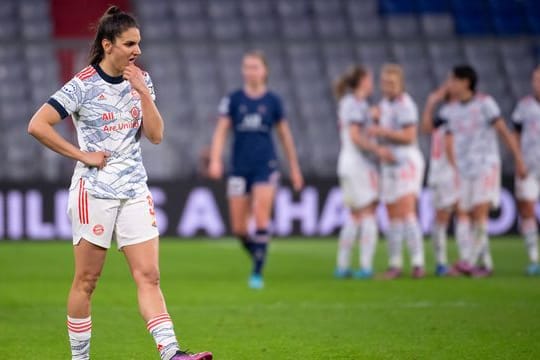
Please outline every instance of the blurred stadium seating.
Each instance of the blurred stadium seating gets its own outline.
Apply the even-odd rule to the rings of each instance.
[[[260,48],[267,54],[270,65],[270,84],[284,99],[304,170],[308,174],[322,177],[333,176],[339,144],[331,82],[352,63],[362,63],[377,71],[384,62],[395,61],[405,67],[409,91],[421,108],[428,92],[446,76],[450,67],[457,63],[468,62],[476,66],[481,76],[480,89],[494,95],[508,118],[517,99],[528,93],[530,72],[540,58],[540,0],[294,0],[133,0],[132,7],[140,22],[143,39],[142,64],[152,75],[158,97],[158,103],[167,125],[166,139],[161,146],[144,145],[146,165],[152,179],[159,180],[196,176],[199,153],[210,142],[217,104],[223,95],[241,85],[239,62],[243,52],[250,48]],[[61,84],[61,66],[56,50],[67,45],[53,36],[53,19],[48,0],[3,0],[0,4],[0,124],[2,140],[0,147],[6,161],[0,161],[0,180],[21,180],[39,177],[55,180],[68,177],[72,169],[27,136],[23,130],[30,116]],[[86,51],[88,40],[78,40],[69,45]],[[423,137],[422,146],[425,152],[429,143]],[[63,127],[62,131],[69,137],[69,127]]]

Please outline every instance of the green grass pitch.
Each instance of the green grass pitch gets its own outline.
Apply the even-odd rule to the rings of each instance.
[[[492,247],[497,272],[493,278],[478,280],[464,278],[438,279],[431,275],[424,280],[413,280],[408,277],[395,281],[334,280],[333,276],[336,241],[306,239],[276,240],[272,245],[266,276],[266,287],[262,292],[247,289],[249,262],[235,241],[165,239],[161,245],[162,285],[181,345],[193,350],[212,350],[217,360],[296,359],[540,359],[540,279],[523,276],[527,258],[522,241],[517,238],[492,240]],[[69,359],[65,319],[65,301],[72,275],[71,245],[67,242],[38,243],[2,241],[0,245],[0,359]],[[93,359],[158,359],[153,342],[138,314],[134,287],[122,254],[117,251],[110,251],[102,278],[97,288],[93,304],[93,334],[91,350]],[[382,242],[377,255],[378,269],[384,269],[386,252]],[[430,244],[426,243],[429,272],[433,267]]]

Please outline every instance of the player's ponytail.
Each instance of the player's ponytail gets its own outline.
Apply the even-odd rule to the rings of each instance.
[[[122,11],[121,9],[113,5],[108,8],[98,22],[96,26],[96,34],[89,55],[89,61],[90,65],[97,64],[102,61],[105,55],[102,43],[104,39],[114,42],[116,37],[128,29],[133,27],[140,28],[136,20],[132,15]]]
[[[355,90],[368,73],[365,67],[358,65],[353,66],[335,82],[334,87],[334,93],[337,99],[341,98],[349,91]]]

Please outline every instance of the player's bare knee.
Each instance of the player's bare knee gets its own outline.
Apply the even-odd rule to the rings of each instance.
[[[160,273],[157,267],[150,267],[146,269],[136,270],[133,273],[134,279],[138,287],[159,287],[160,283]]]
[[[95,290],[98,280],[100,276],[100,272],[83,272],[76,275],[74,281],[74,288],[85,293],[86,295],[91,296]]]

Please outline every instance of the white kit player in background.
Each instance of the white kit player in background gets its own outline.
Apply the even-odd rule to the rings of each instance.
[[[448,95],[448,83],[444,84],[434,91],[428,96],[422,116],[421,130],[425,133],[431,135],[431,143],[429,167],[427,183],[431,191],[432,202],[435,209],[435,221],[432,227],[432,239],[436,263],[435,275],[444,276],[448,274],[447,239],[447,231],[452,215],[456,208],[458,197],[458,178],[454,167],[449,163],[447,155],[449,149],[445,140],[446,132],[446,127],[436,115],[436,108],[443,110],[451,101]],[[468,260],[468,245],[469,241],[468,233],[466,238],[458,242],[460,257],[464,261]],[[468,221],[468,217],[458,216],[458,228],[463,221]]]
[[[340,279],[352,276],[362,279],[371,278],[373,274],[373,260],[377,244],[378,232],[375,213],[379,195],[379,178],[378,161],[389,161],[393,159],[389,149],[377,144],[374,138],[367,137],[367,130],[372,124],[369,105],[367,101],[373,90],[373,77],[363,66],[354,66],[339,79],[335,86],[336,97],[339,101],[338,108],[338,113],[341,144],[337,170],[345,205],[349,210],[349,216],[340,232],[335,276]],[[351,249],[357,240],[359,241],[360,255],[360,269],[352,274],[350,265]]]
[[[68,296],[67,324],[72,360],[88,360],[90,356],[90,344],[92,329],[91,300],[105,261],[107,251],[114,237],[119,249],[124,253],[137,288],[139,309],[149,332],[155,340],[161,360],[212,360],[212,353],[189,354],[180,350],[171,319],[168,313],[159,283],[159,238],[152,198],[146,183],[147,177],[142,161],[140,141],[142,135],[155,144],[161,143],[164,131],[164,123],[154,101],[155,95],[150,77],[136,66],[135,62],[141,53],[139,45],[141,38],[136,19],[112,5],[99,20],[90,54],[90,64],[52,96],[36,113],[31,120],[28,129],[29,133],[50,149],[77,161],[69,194],[68,214],[72,223],[75,266],[74,280]],[[71,114],[77,132],[80,149],[60,136],[53,127]]]
[[[412,274],[413,278],[421,278],[425,276],[423,238],[416,211],[417,200],[421,190],[424,173],[424,160],[417,143],[418,112],[416,104],[405,90],[403,69],[398,65],[388,64],[383,67],[381,75],[381,87],[384,98],[379,104],[378,124],[369,128],[368,132],[379,139],[380,143],[390,148],[394,159],[392,163],[383,163],[381,167],[381,201],[385,203],[390,220],[390,224],[387,236],[389,256],[389,268],[385,275],[386,279],[393,279],[401,276],[403,264],[402,253],[402,242],[406,240],[411,258]]]
[[[520,101],[514,111],[512,117],[514,128],[514,133],[521,146],[521,149],[528,172],[528,176],[523,179],[516,175],[515,184],[516,197],[518,200],[520,219],[520,229],[525,240],[530,263],[526,271],[530,275],[540,275],[540,267],[538,263],[538,229],[535,210],[535,206],[540,196],[540,66],[534,70],[532,77],[532,87],[533,93]]]
[[[472,246],[468,263],[458,263],[453,271],[476,277],[483,277],[490,276],[493,271],[493,263],[490,251],[487,230],[488,216],[491,208],[498,206],[500,195],[501,162],[497,136],[499,134],[512,153],[515,161],[516,170],[520,178],[524,177],[527,171],[517,142],[506,126],[498,106],[493,98],[487,95],[476,93],[477,76],[475,70],[466,64],[454,67],[449,83],[449,90],[451,97],[457,100],[440,110],[439,116],[447,127],[446,141],[452,146],[454,152],[449,152],[449,161],[456,167],[459,178],[459,197],[458,204],[460,211],[467,212],[472,220]],[[481,264],[476,266],[480,259]]]

